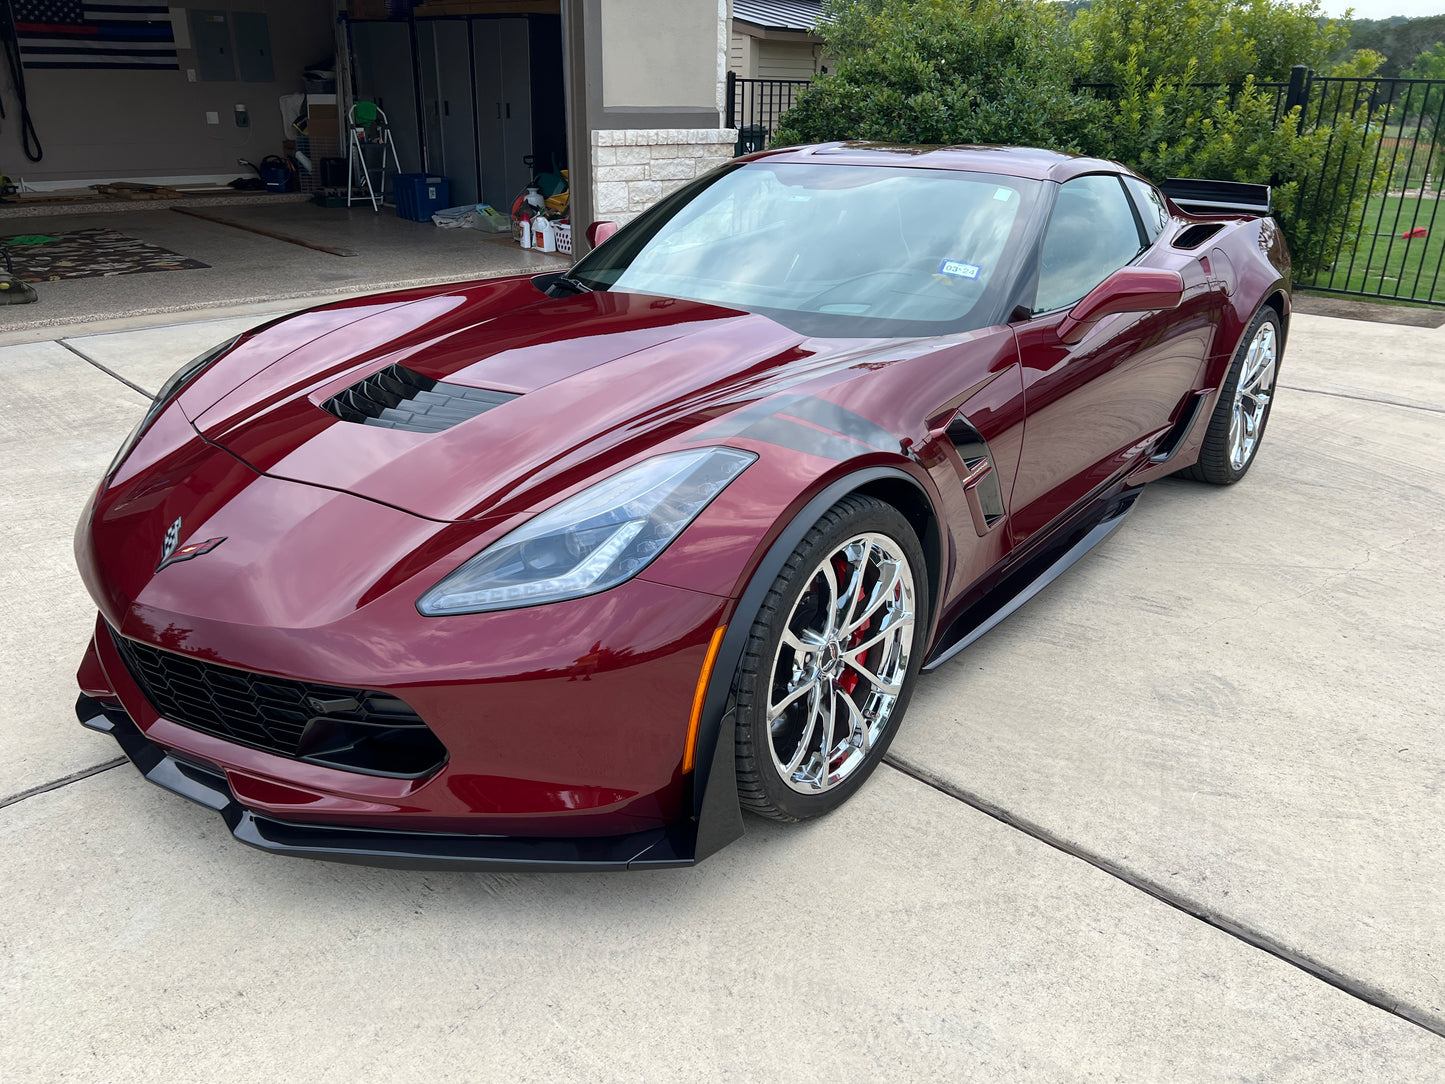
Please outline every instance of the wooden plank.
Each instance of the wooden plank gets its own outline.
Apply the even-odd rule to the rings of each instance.
[[[171,211],[233,228],[340,257],[354,257],[358,255],[357,251],[332,247],[269,229],[192,208],[172,207]]]

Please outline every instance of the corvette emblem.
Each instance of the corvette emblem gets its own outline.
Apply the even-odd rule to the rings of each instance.
[[[168,529],[164,537],[161,559],[155,571],[158,573],[169,565],[194,558],[209,552],[225,541],[227,535],[189,544],[178,548],[182,525],[182,520],[179,516]]]

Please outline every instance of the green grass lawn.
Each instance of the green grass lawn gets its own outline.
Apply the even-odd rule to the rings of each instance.
[[[1360,292],[1417,301],[1445,303],[1445,199],[1433,191],[1424,200],[1394,196],[1372,198],[1367,205],[1358,243],[1343,250],[1332,269],[1327,269],[1299,285],[1321,289]],[[1428,237],[1407,240],[1399,236],[1414,227],[1428,227]]]

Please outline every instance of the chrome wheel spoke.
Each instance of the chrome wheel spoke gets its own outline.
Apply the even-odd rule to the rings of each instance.
[[[768,708],[768,721],[770,725],[793,704],[804,695],[816,689],[816,680],[807,680],[789,691],[782,700]]]
[[[887,623],[882,625],[873,635],[855,644],[850,645],[847,650],[849,657],[864,653],[880,643],[901,631],[906,633],[912,630],[913,614],[908,611],[903,611]]]
[[[845,656],[845,664],[857,673],[861,678],[869,683],[872,690],[895,696],[902,690],[901,676],[896,680],[891,681],[883,679],[863,665],[857,662],[852,655]]]
[[[851,695],[839,690],[845,705],[848,718],[848,737],[845,742],[865,755],[872,747],[873,735],[867,719]]]
[[[844,635],[851,635],[855,633],[895,596],[902,574],[902,568],[899,562],[891,561],[884,563],[878,582],[874,588],[862,613],[843,628]]]
[[[828,590],[828,596],[822,611],[827,615],[825,627],[821,632],[825,641],[832,636],[837,626],[837,622],[839,606],[839,585],[830,561],[825,561],[818,570],[827,586]]]
[[[838,622],[838,627],[846,632],[853,623],[855,611],[859,597],[863,592],[863,581],[868,568],[868,559],[873,548],[872,541],[865,541],[862,555],[852,565],[852,574],[844,597],[846,604]]]
[[[807,722],[794,753],[785,767],[780,765],[785,776],[790,776],[799,770],[799,766],[810,750],[818,716],[819,687],[815,684],[809,687],[815,695],[809,705]]]

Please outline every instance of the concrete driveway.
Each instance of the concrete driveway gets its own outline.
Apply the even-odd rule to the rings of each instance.
[[[0,371],[11,394],[0,438],[5,470],[0,647],[8,693],[0,702],[0,837],[5,853],[0,926],[0,1080],[747,1080],[1439,1080],[1445,1077],[1445,757],[1440,740],[1441,643],[1445,622],[1445,331],[1296,316],[1266,446],[1248,479],[1224,491],[1171,480],[1150,487],[1124,529],[985,640],[922,683],[888,765],[849,806],[819,823],[788,829],[749,819],[747,836],[694,870],[605,876],[418,874],[274,859],[234,843],[218,818],[114,766],[114,744],[75,725],[73,672],[94,616],[73,569],[69,542],[79,508],[152,390],[182,361],[261,317],[241,317],[0,348]]]

